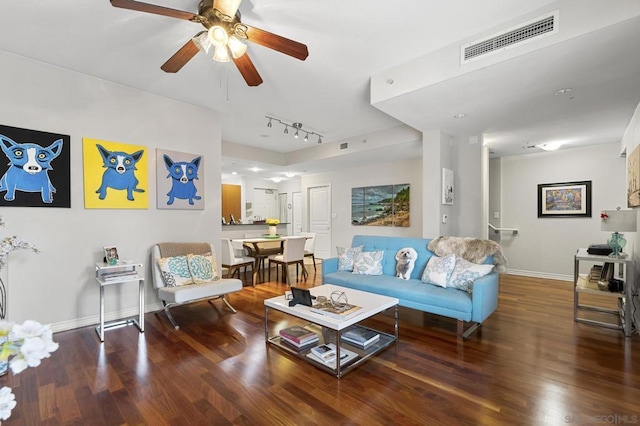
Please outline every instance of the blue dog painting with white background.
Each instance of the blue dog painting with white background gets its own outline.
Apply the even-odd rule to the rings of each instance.
[[[12,127],[0,125],[0,148],[8,160],[5,170],[0,165],[0,205],[5,206],[38,207],[70,207],[70,195],[69,136]]]
[[[204,209],[204,195],[203,183],[199,176],[204,173],[203,157],[198,155],[157,149],[156,156],[157,182],[157,209]]]

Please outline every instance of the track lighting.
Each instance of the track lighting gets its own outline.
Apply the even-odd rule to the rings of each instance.
[[[274,117],[268,116],[264,116],[269,120],[266,127],[271,128],[272,126],[272,122],[274,121],[284,125],[284,134],[289,134],[288,127],[292,127],[295,131],[294,137],[299,139],[299,133],[301,132],[305,133],[304,141],[308,143],[309,136],[318,135],[318,144],[322,144],[322,135],[314,131],[308,129],[304,129],[302,123],[298,122],[293,122],[289,123],[283,120]]]

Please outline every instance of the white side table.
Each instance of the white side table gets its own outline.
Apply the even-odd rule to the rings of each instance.
[[[633,325],[631,303],[631,291],[634,287],[635,267],[634,261],[630,257],[618,258],[614,258],[603,255],[590,255],[585,248],[581,248],[577,252],[574,258],[574,321],[607,328],[622,330],[627,338],[632,335]],[[591,264],[597,264],[612,263],[617,266],[619,278],[623,278],[624,284],[623,291],[619,293],[615,293],[587,288],[578,285],[579,277],[580,262],[585,262]],[[593,306],[581,304],[579,298],[580,294],[592,294],[602,296],[609,296],[618,299],[618,309],[613,310],[598,306]],[[579,316],[579,312],[588,310],[613,315],[619,322],[616,324],[584,318]]]
[[[143,264],[123,261],[119,261],[117,264],[113,265],[101,262],[95,264],[96,276],[96,280],[100,287],[100,324],[96,327],[96,331],[102,343],[104,340],[104,331],[109,328],[125,324],[135,324],[141,332],[144,332],[144,277],[141,275],[143,271]],[[130,282],[138,282],[139,290],[139,311],[137,320],[134,318],[129,318],[112,321],[105,324],[104,317],[104,295],[105,287],[112,285],[120,285]]]

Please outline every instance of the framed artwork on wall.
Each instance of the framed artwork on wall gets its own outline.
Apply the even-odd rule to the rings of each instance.
[[[57,207],[70,208],[71,204],[70,143],[70,136],[60,134],[0,125],[0,206],[31,207]]]
[[[592,181],[581,181],[579,182],[573,182],[542,184],[538,184],[538,218],[559,217],[591,217],[591,193]]]
[[[352,206],[352,225],[377,226],[410,227],[410,184],[401,184],[399,185],[387,185],[352,188],[351,202]]]
[[[148,209],[148,170],[146,148],[142,146],[131,145],[88,138],[83,138],[83,164],[85,209]]]
[[[627,184],[627,207],[631,208],[640,206],[640,144],[635,147],[630,156],[629,154],[627,157],[627,171],[628,175]]]
[[[442,204],[447,205],[453,205],[454,199],[454,175],[453,171],[449,169],[443,168],[442,171]]]
[[[201,155],[166,150],[157,148],[156,156],[157,209],[187,209],[204,210],[204,180],[199,177],[204,175],[204,161]]]

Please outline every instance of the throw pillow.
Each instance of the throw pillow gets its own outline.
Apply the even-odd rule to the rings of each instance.
[[[356,257],[354,261],[353,268],[353,274],[366,275],[383,275],[382,263],[384,251],[374,251],[372,252],[365,252],[359,253]]]
[[[211,253],[206,253],[208,254],[201,255],[189,254],[187,257],[188,265],[194,284],[202,284],[211,282],[219,279],[215,254]]]
[[[451,276],[456,263],[455,255],[451,254],[443,257],[432,256],[428,262],[423,273],[421,281],[425,283],[429,283],[437,285],[441,287],[447,287],[447,285]]]
[[[490,273],[495,266],[491,264],[476,264],[468,261],[460,257],[456,257],[456,263],[447,286],[455,288],[471,293],[472,291],[473,282],[477,279]]]
[[[363,245],[358,246],[350,248],[336,247],[338,256],[338,271],[345,271],[349,272],[353,271],[353,265],[355,257],[363,251]]]
[[[187,256],[177,256],[157,259],[166,286],[171,287],[186,285],[193,283],[187,260]]]

